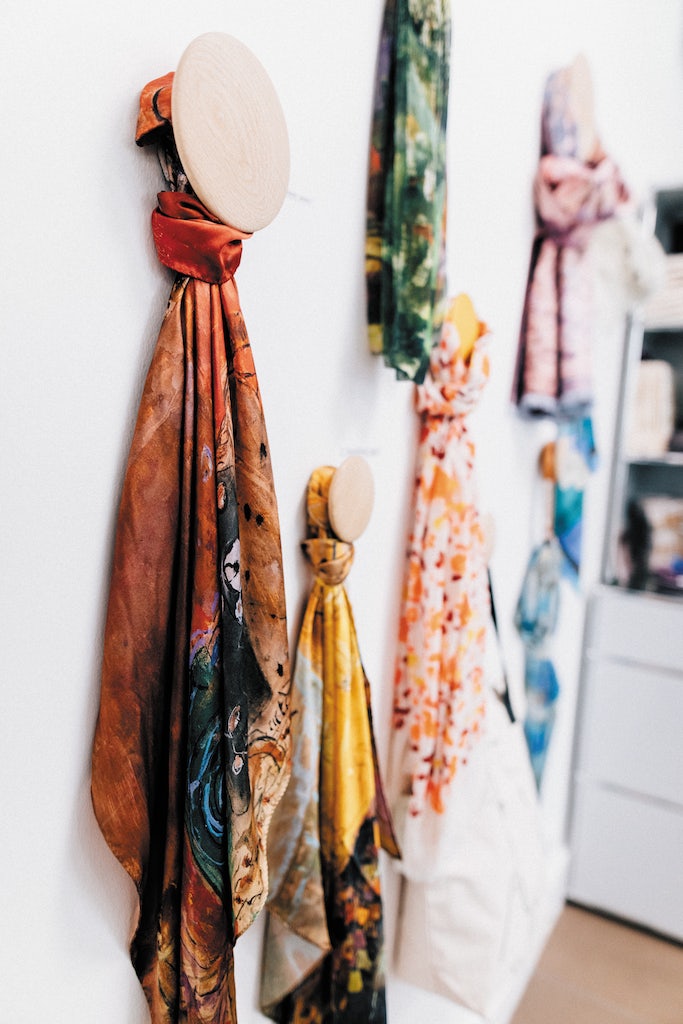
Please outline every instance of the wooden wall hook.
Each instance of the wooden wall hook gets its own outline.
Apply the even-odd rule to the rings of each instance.
[[[557,483],[556,443],[553,441],[545,444],[541,450],[539,457],[539,469],[542,477],[547,480]]]
[[[223,223],[248,233],[267,226],[279,212],[287,192],[290,164],[289,140],[283,111],[273,85],[262,64],[244,44],[230,35],[214,32],[200,36],[190,43],[180,58],[172,89],[172,121],[179,156],[191,185],[200,200]]]
[[[583,53],[579,53],[569,67],[569,77],[572,106],[576,118],[577,140],[578,150],[577,155],[583,162],[591,162],[599,156],[600,144],[596,125],[594,96],[592,74],[587,58]]]
[[[366,529],[371,515],[374,502],[374,481],[370,467],[366,460],[360,456],[350,456],[336,469],[330,484],[328,499],[328,517],[333,531],[339,539],[352,544]]]

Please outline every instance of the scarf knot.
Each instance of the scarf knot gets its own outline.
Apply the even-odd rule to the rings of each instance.
[[[158,206],[152,215],[152,230],[158,257],[162,263],[179,273],[212,284],[222,284],[231,279],[240,263],[242,252],[242,241],[251,235],[220,223],[195,196],[182,192],[160,192],[158,196]]]
[[[534,185],[536,211],[540,222],[540,234],[562,244],[584,249],[593,227],[598,223],[613,216],[628,197],[628,192],[614,162],[606,156],[595,164],[587,164],[574,157],[547,154],[541,158]]]
[[[310,564],[315,577],[322,585],[331,587],[340,585],[346,578],[349,572],[353,561],[354,551],[353,545],[333,537],[315,537],[302,541],[302,549]]]
[[[463,420],[476,405],[489,376],[489,341],[485,324],[479,324],[479,335],[471,352],[465,358],[461,348],[461,335],[455,322],[447,317],[444,323],[438,345],[433,349],[430,359],[430,371],[423,384],[416,388],[416,409],[424,418],[442,420]]]

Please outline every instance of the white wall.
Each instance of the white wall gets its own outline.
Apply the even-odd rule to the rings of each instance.
[[[386,752],[394,635],[414,444],[410,389],[365,352],[362,262],[367,137],[381,0],[249,1],[124,0],[94,7],[83,0],[5,0],[0,47],[2,157],[2,530],[0,534],[2,641],[0,912],[0,1023],[143,1024],[147,1011],[125,952],[133,907],[130,886],[95,828],[89,801],[89,755],[98,697],[99,660],[115,510],[140,390],[169,291],[171,275],[155,259],[148,222],[161,181],[152,153],[136,149],[133,138],[138,92],[147,81],[174,68],[187,42],[206,30],[229,31],[251,47],[268,68],[282,99],[290,130],[293,159],[290,196],[276,222],[246,245],[238,283],[254,348],[270,434],[282,524],[289,613],[294,627],[310,580],[299,556],[304,483],[313,467],[359,450],[370,460],[377,481],[377,504],[370,527],[360,542],[349,583],[366,668],[372,681],[380,752]],[[540,102],[545,75],[583,49],[593,67],[602,139],[636,190],[683,181],[680,0],[578,0],[570,6],[556,0],[454,1],[449,222],[451,291],[467,289],[495,333],[493,378],[475,419],[484,502],[496,515],[498,539],[493,565],[512,683],[519,691],[521,655],[511,618],[530,544],[536,457],[543,428],[519,423],[507,406],[532,230],[530,183],[537,157]],[[545,797],[550,834],[562,835],[581,602],[559,653],[566,699]],[[261,1020],[255,1001],[261,927],[258,923],[237,947],[240,1024]],[[410,1021],[426,1000],[415,990],[390,1005],[393,1022]],[[617,376],[615,343],[598,353],[607,393]],[[595,511],[589,540],[594,567],[602,516]],[[607,458],[609,426],[598,414],[600,448]],[[447,1004],[431,1007],[430,1020],[453,1021]]]

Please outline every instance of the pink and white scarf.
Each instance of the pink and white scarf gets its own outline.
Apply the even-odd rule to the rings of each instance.
[[[580,158],[581,115],[570,98],[568,68],[551,74],[546,85],[542,122],[543,149],[534,183],[534,200],[538,226],[532,252],[519,345],[514,397],[520,409],[530,415],[569,417],[586,414],[591,408],[593,396],[592,369],[595,318],[592,271],[585,252],[594,226],[614,216],[628,199],[628,191],[615,164],[597,142],[588,160]]]

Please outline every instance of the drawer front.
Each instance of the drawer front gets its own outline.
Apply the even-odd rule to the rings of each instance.
[[[636,661],[655,667],[683,671],[683,599],[655,597],[621,590],[614,587],[602,587],[597,591],[590,604],[586,646],[590,652]]]
[[[612,913],[683,942],[683,813],[587,784],[576,788],[571,840],[571,857],[568,890],[569,898],[590,907]]]
[[[580,715],[577,770],[581,777],[604,782],[683,806],[683,677],[636,665],[589,657],[586,663]]]

